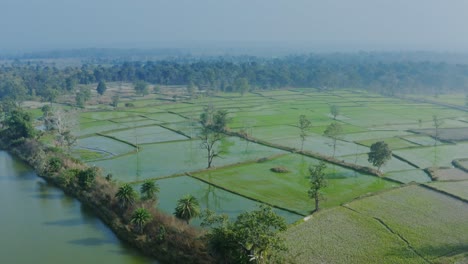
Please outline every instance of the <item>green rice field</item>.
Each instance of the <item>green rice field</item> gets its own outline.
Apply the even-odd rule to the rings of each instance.
[[[449,142],[436,141],[429,133],[419,133],[433,129],[432,115],[437,114],[443,121],[442,129],[459,132],[468,129],[468,113],[450,107],[381,96],[360,91],[348,91],[320,92],[314,89],[304,88],[295,90],[257,91],[240,96],[236,94],[220,93],[214,96],[169,103],[162,94],[152,95],[147,98],[127,97],[124,102],[132,102],[135,107],[125,107],[123,101],[114,110],[100,110],[88,109],[80,114],[79,140],[72,153],[91,165],[101,167],[105,173],[111,173],[116,181],[132,183],[136,189],[145,179],[153,179],[161,186],[157,208],[171,214],[179,198],[186,194],[192,194],[199,200],[202,207],[226,214],[233,219],[243,211],[250,210],[262,203],[272,205],[277,213],[286,218],[288,223],[294,223],[284,235],[290,248],[287,258],[296,263],[423,263],[432,262],[451,263],[467,251],[468,227],[466,223],[468,208],[463,199],[468,199],[466,182],[433,182],[423,169],[441,166],[450,167],[452,160],[468,158],[467,141]],[[298,124],[300,115],[305,115],[312,123],[302,147],[305,151],[366,167],[373,167],[367,160],[370,145],[378,141],[385,141],[393,151],[393,158],[382,167],[382,177],[365,174],[327,162],[326,177],[329,184],[323,190],[322,211],[313,214],[307,222],[300,219],[314,211],[314,203],[308,196],[310,166],[317,164],[319,160],[299,154],[302,145]],[[230,131],[245,133],[259,144],[234,136],[227,136],[217,146],[222,154],[213,160],[213,167],[207,170],[207,154],[200,144],[198,119],[204,108],[209,105],[228,111]],[[338,122],[343,128],[333,152],[333,141],[322,134],[331,122]],[[339,106],[339,114],[334,121],[329,109],[333,105]],[[288,172],[278,173],[270,170],[279,166]],[[425,184],[440,191],[431,190],[418,184]]]

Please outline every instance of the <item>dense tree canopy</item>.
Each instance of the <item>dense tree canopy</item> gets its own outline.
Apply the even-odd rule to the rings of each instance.
[[[105,66],[93,64],[84,64],[79,67],[73,66],[62,68],[40,63],[35,64],[18,62],[0,65],[0,99],[7,97],[17,100],[30,96],[37,96],[50,99],[52,89],[61,93],[73,91],[77,84],[88,84],[100,82],[113,82],[117,81],[130,82],[137,84],[141,81],[146,83],[166,85],[191,85],[192,89],[229,91],[243,93],[248,90],[287,87],[312,87],[322,89],[357,88],[393,95],[399,93],[422,92],[433,95],[454,90],[462,91],[468,88],[468,65],[443,63],[425,61],[393,60],[391,55],[372,56],[372,54],[330,54],[326,55],[307,55],[270,59],[250,57],[227,57],[184,60],[156,61],[108,62]],[[145,89],[137,91],[145,93]]]

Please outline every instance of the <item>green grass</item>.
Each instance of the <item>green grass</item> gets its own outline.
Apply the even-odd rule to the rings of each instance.
[[[425,261],[409,249],[403,241],[389,231],[374,219],[362,215],[342,207],[338,207],[328,210],[324,210],[316,214],[308,221],[298,225],[289,228],[284,234],[289,250],[285,257],[293,263],[347,263],[351,264],[372,263],[425,263]]]
[[[290,154],[285,156],[280,157],[260,163],[254,163],[224,168],[213,171],[204,172],[195,174],[195,176],[217,185],[248,197],[268,203],[273,205],[307,214],[314,209],[312,201],[307,194],[310,185],[309,180],[308,171],[309,165],[319,163],[315,159],[303,157],[295,154]],[[368,193],[390,188],[397,186],[397,184],[380,179],[376,177],[360,174],[353,171],[329,164],[327,170],[328,186],[323,190],[325,199],[322,203],[322,207],[332,207],[351,200],[355,198]],[[274,173],[269,169],[281,166],[291,171],[287,173]]]
[[[349,203],[347,206],[366,216],[380,219],[383,222],[391,229],[406,239],[413,248],[428,259],[433,260],[445,255],[464,252],[468,251],[468,214],[468,204],[440,193],[418,186],[408,186]]]

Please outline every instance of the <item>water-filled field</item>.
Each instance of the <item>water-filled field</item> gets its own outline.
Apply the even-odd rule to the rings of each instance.
[[[454,158],[468,158],[465,149],[466,143],[449,144],[434,140],[430,135],[416,134],[413,130],[433,128],[433,114],[443,119],[442,129],[468,127],[468,116],[465,112],[429,103],[420,103],[358,91],[335,91],[321,92],[314,89],[304,88],[294,90],[260,91],[244,94],[220,93],[215,96],[172,102],[162,95],[153,95],[146,97],[129,97],[112,111],[92,110],[81,113],[79,134],[83,137],[79,141],[76,155],[112,174],[117,181],[134,183],[156,178],[161,185],[160,209],[171,212],[177,199],[184,194],[193,193],[197,198],[207,200],[202,205],[228,214],[233,217],[241,211],[250,209],[256,204],[262,202],[307,215],[313,208],[313,201],[306,195],[309,187],[308,165],[317,164],[317,160],[281,150],[274,147],[278,145],[299,150],[302,145],[299,126],[299,115],[304,115],[312,122],[303,145],[304,150],[339,159],[349,163],[372,167],[367,158],[370,144],[385,140],[396,155],[382,167],[384,179],[363,174],[328,163],[327,174],[329,185],[323,190],[325,199],[322,203],[324,208],[335,207],[363,195],[367,195],[396,187],[401,183],[418,182],[431,182],[429,176],[420,169],[432,166],[448,166]],[[207,171],[207,152],[200,147],[198,119],[204,108],[209,105],[228,111],[228,128],[237,132],[241,131],[272,146],[261,145],[235,137],[226,137],[219,145],[221,155],[213,160],[213,168]],[[333,140],[323,135],[325,128],[334,121],[342,126],[334,151]],[[277,174],[269,170],[273,167],[284,167],[290,172]],[[339,112],[335,118],[330,112],[331,106],[338,106]],[[181,175],[188,173],[206,182]],[[213,196],[211,201],[204,198],[206,193]],[[133,107],[124,107],[129,101]],[[172,175],[179,175],[175,178],[166,178]],[[215,193],[222,197],[217,201]]]

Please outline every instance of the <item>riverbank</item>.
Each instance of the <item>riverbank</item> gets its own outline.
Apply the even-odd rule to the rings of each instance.
[[[0,141],[0,146],[27,163],[36,171],[38,175],[61,189],[66,193],[76,198],[100,218],[122,240],[138,249],[146,255],[153,257],[162,263],[215,263],[214,259],[208,254],[208,250],[201,231],[190,226],[172,216],[158,211],[152,202],[138,200],[132,205],[123,209],[115,197],[118,187],[116,183],[105,179],[98,168],[89,167],[77,160],[70,157],[58,149],[45,146],[32,139],[25,139],[13,145]],[[130,222],[133,211],[138,208],[145,208],[151,215],[152,220],[145,225],[143,232],[139,232],[137,227]],[[88,184],[83,185],[83,178],[79,175],[92,175],[93,180]]]

